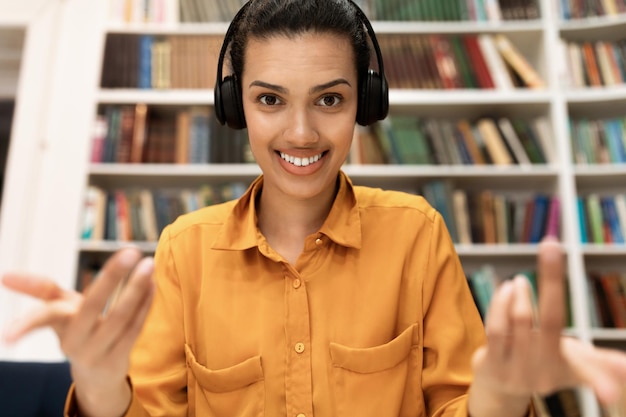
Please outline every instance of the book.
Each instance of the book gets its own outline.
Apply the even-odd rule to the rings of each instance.
[[[478,43],[493,81],[496,88],[506,90],[510,90],[514,88],[512,81],[503,58],[497,49],[495,41],[492,35],[488,34],[480,34],[478,37]]]
[[[522,80],[526,86],[532,89],[544,89],[546,86],[544,81],[537,71],[532,66],[515,45],[510,40],[508,37],[502,34],[498,34],[494,36],[494,42],[497,49],[504,59]]]
[[[530,166],[531,162],[512,124],[508,117],[501,117],[497,120],[497,124],[502,134],[502,136],[506,141],[518,164],[522,166]]]
[[[501,136],[493,119],[487,117],[483,117],[477,121],[477,127],[486,146],[486,148],[494,164],[499,165],[511,165],[513,161]]]

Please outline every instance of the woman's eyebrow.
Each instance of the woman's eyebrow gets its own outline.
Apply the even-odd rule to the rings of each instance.
[[[262,87],[265,88],[279,92],[284,94],[288,92],[288,91],[289,90],[284,87],[277,85],[258,80],[256,80],[250,83],[249,87],[256,86]]]
[[[338,79],[330,81],[326,83],[322,84],[312,87],[309,91],[311,94],[319,92],[337,85],[341,84],[345,84],[349,86],[351,86],[351,85],[346,79],[342,78],[338,78]]]
[[[351,87],[351,85],[345,78],[340,78],[312,87],[309,91],[310,95],[327,89],[340,84],[345,84]],[[288,93],[288,89],[284,87],[259,80],[255,80],[250,83],[250,87],[256,86],[269,89],[284,94]]]

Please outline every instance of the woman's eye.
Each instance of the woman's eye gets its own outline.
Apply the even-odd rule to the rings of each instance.
[[[323,97],[318,101],[319,106],[320,105],[326,107],[332,107],[338,105],[341,101],[341,97],[340,97],[336,95],[328,95]]]
[[[262,104],[270,106],[273,106],[280,103],[279,99],[276,96],[270,95],[263,95],[259,97],[259,100]]]

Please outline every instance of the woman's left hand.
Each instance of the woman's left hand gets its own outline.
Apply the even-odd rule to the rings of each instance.
[[[566,311],[564,261],[560,244],[553,238],[546,238],[539,244],[538,267],[538,283],[539,289],[538,314],[534,314],[531,288],[526,278],[521,276],[505,282],[499,287],[492,298],[486,319],[487,344],[476,352],[473,359],[474,377],[472,389],[502,398],[529,398],[534,393],[545,395],[561,389],[582,385],[592,388],[600,402],[605,405],[615,403],[621,396],[622,388],[626,382],[626,354],[614,350],[599,348],[574,338],[563,336]]]

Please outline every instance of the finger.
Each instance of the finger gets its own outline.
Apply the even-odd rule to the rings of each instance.
[[[141,258],[141,253],[137,248],[129,247],[118,251],[110,258],[106,262],[96,278],[86,291],[84,303],[80,316],[82,326],[90,327],[101,315],[108,303],[119,283],[126,279],[134,267]]]
[[[94,281],[85,292],[82,307],[71,323],[72,332],[62,341],[64,352],[77,352],[88,344],[94,330],[99,324],[104,310],[111,295],[120,282],[124,280],[141,257],[141,253],[137,248],[129,247],[118,250],[108,259]]]
[[[133,320],[129,324],[126,329],[125,333],[121,334],[116,343],[110,351],[110,355],[114,357],[119,357],[123,355],[127,357],[142,329],[146,318],[150,310],[150,309],[154,295],[154,285],[152,280],[147,296],[143,298],[142,304],[133,316]]]
[[[595,348],[580,341],[572,338],[563,338],[561,348],[563,354],[570,366],[576,378],[578,383],[591,387],[600,402],[605,405],[615,403],[620,397],[624,379],[619,375],[626,367],[624,356],[618,361],[616,355],[607,355],[607,350]],[[619,369],[616,374],[615,368],[616,362],[620,362]],[[607,362],[607,356],[611,357]]]
[[[8,273],[2,277],[2,284],[6,287],[14,291],[37,298],[43,301],[48,301],[60,298],[64,292],[53,280],[46,278],[30,274]]]
[[[514,285],[512,281],[507,280],[500,285],[493,295],[490,303],[485,322],[485,326],[487,337],[488,354],[493,356],[496,360],[505,360],[510,346],[510,335],[511,323],[510,308],[513,300],[514,292]]]
[[[153,262],[152,258],[144,258],[133,272],[126,286],[122,292],[116,305],[112,308],[95,335],[97,339],[102,339],[98,344],[105,351],[110,349],[127,330],[129,323],[132,323],[135,317],[141,309],[144,304],[146,299],[151,297],[152,289],[153,286],[152,281]]]
[[[4,342],[10,344],[14,343],[30,332],[43,327],[52,326],[57,331],[56,325],[64,319],[75,313],[77,304],[61,303],[52,303],[40,306],[28,314],[12,322],[5,330],[3,337]]]
[[[529,337],[529,333],[533,326],[533,311],[530,286],[527,280],[524,276],[518,275],[513,280],[513,300],[511,310],[511,316],[514,343],[515,347],[527,345]]]
[[[556,348],[558,345],[565,320],[565,301],[564,268],[563,254],[560,245],[556,239],[552,238],[545,238],[539,245],[538,263],[539,301],[539,317],[540,327],[544,337],[550,343]]]

